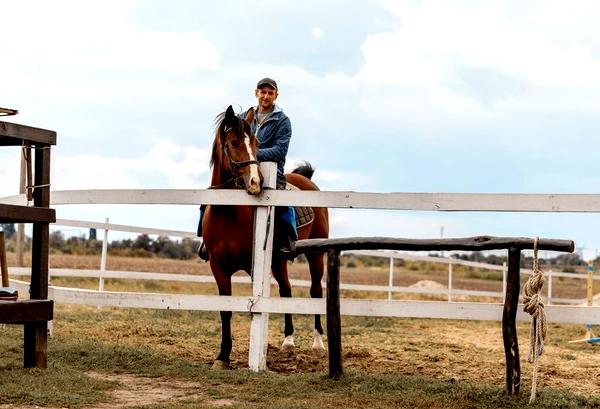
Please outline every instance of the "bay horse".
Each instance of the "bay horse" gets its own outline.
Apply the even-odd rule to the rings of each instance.
[[[209,256],[210,266],[218,287],[219,294],[230,296],[232,292],[231,277],[236,272],[242,270],[251,275],[253,249],[254,217],[255,206],[208,205],[203,216],[203,238]],[[254,117],[254,110],[250,107],[245,119],[236,115],[230,105],[225,112],[217,116],[215,137],[212,149],[211,164],[212,170],[211,189],[245,189],[250,195],[259,195],[262,190],[262,176],[259,171],[256,153],[258,142],[250,127]],[[328,208],[313,208],[314,214],[313,222],[298,228],[299,239],[316,238],[327,238],[329,234]],[[221,311],[222,334],[220,351],[212,367],[222,369],[230,367],[230,355],[232,348],[231,323],[232,311]],[[324,271],[323,254],[307,254],[311,278],[310,294],[312,298],[322,298],[323,291],[321,283]],[[287,260],[277,256],[274,249],[271,267],[273,275],[279,286],[280,297],[291,297],[292,293],[287,268]],[[307,164],[286,175],[286,181],[301,190],[320,190],[310,179],[314,170]],[[282,350],[294,350],[294,328],[291,314],[285,314],[284,338]],[[323,331],[319,314],[315,315],[313,341],[312,349],[321,355],[325,350],[322,339]]]

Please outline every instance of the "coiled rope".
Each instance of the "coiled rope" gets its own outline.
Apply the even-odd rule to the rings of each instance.
[[[539,268],[538,255],[538,236],[534,240],[533,269],[532,274],[523,287],[524,299],[524,311],[530,314],[533,318],[531,326],[528,362],[533,364],[532,387],[529,403],[534,403],[536,396],[538,372],[538,361],[543,352],[547,331],[547,325],[544,305],[541,294],[541,291],[545,281],[544,272]]]

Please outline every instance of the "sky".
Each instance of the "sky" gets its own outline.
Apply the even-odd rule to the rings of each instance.
[[[597,23],[600,7],[597,1],[345,1],[225,0],[217,2],[183,1],[0,1],[0,106],[20,110],[20,115],[5,120],[58,131],[58,143],[52,154],[52,189],[198,189],[210,185],[209,153],[214,135],[214,117],[231,104],[239,111],[255,104],[254,89],[258,79],[267,76],[277,79],[281,93],[277,101],[292,121],[293,133],[286,166],[289,170],[305,159],[316,168],[314,179],[321,189],[369,192],[572,193],[598,193],[600,163],[595,155],[600,149],[600,33]],[[333,209],[330,213],[332,237],[367,235],[427,238],[476,235],[535,236],[573,240],[586,258],[596,257],[600,248],[600,218],[597,214],[432,212]],[[84,206],[57,206],[58,218],[102,221],[193,232],[198,214],[196,206]],[[0,197],[18,193],[19,150],[0,149]]]

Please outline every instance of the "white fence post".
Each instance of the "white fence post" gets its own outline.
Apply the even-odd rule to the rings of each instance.
[[[548,281],[547,298],[547,302],[549,306],[551,304],[552,296],[552,281],[553,279],[552,270],[549,270],[548,273]]]
[[[394,277],[394,258],[390,256],[389,269],[389,277],[388,288],[389,286],[388,295],[388,300],[392,300],[393,279]]]
[[[504,304],[506,296],[507,280],[507,266],[506,262],[503,262],[502,267],[502,274],[503,278],[502,285],[502,298]]]
[[[104,291],[104,280],[103,273],[106,269],[107,253],[108,228],[108,227],[104,229],[104,234],[102,248],[100,268],[99,287],[99,291]],[[107,225],[109,222],[109,218],[104,219]]]
[[[451,262],[449,258],[448,269],[448,302],[451,302],[452,300],[452,284],[453,266]]]
[[[273,240],[274,207],[270,206],[256,207],[254,229],[254,241],[252,275],[253,296],[251,302],[255,302],[270,296],[271,271],[271,264]],[[256,372],[266,369],[268,338],[268,313],[252,313],[250,333],[249,360],[249,370]],[[260,163],[261,172],[264,178],[263,187],[276,188],[276,164],[272,162]],[[269,194],[268,190],[263,192],[264,196]]]

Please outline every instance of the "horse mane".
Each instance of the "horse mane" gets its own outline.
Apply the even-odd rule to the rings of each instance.
[[[215,118],[214,124],[215,128],[215,138],[213,143],[210,164],[211,169],[220,159],[220,143],[218,143],[221,139],[221,132],[223,127],[223,123],[225,118],[225,111],[219,113]]]
[[[224,124],[226,117],[226,111],[223,111],[215,117],[215,139],[213,143],[210,164],[211,169],[217,163],[221,160],[220,155],[222,134],[224,129]],[[238,123],[240,124],[244,131],[251,135],[253,135],[251,131],[250,126],[243,118],[236,116],[238,119]],[[238,138],[242,138],[244,133],[237,133]]]
[[[305,161],[305,162],[292,171],[292,173],[299,174],[307,178],[307,179],[311,179],[315,171],[313,167],[310,163]]]

